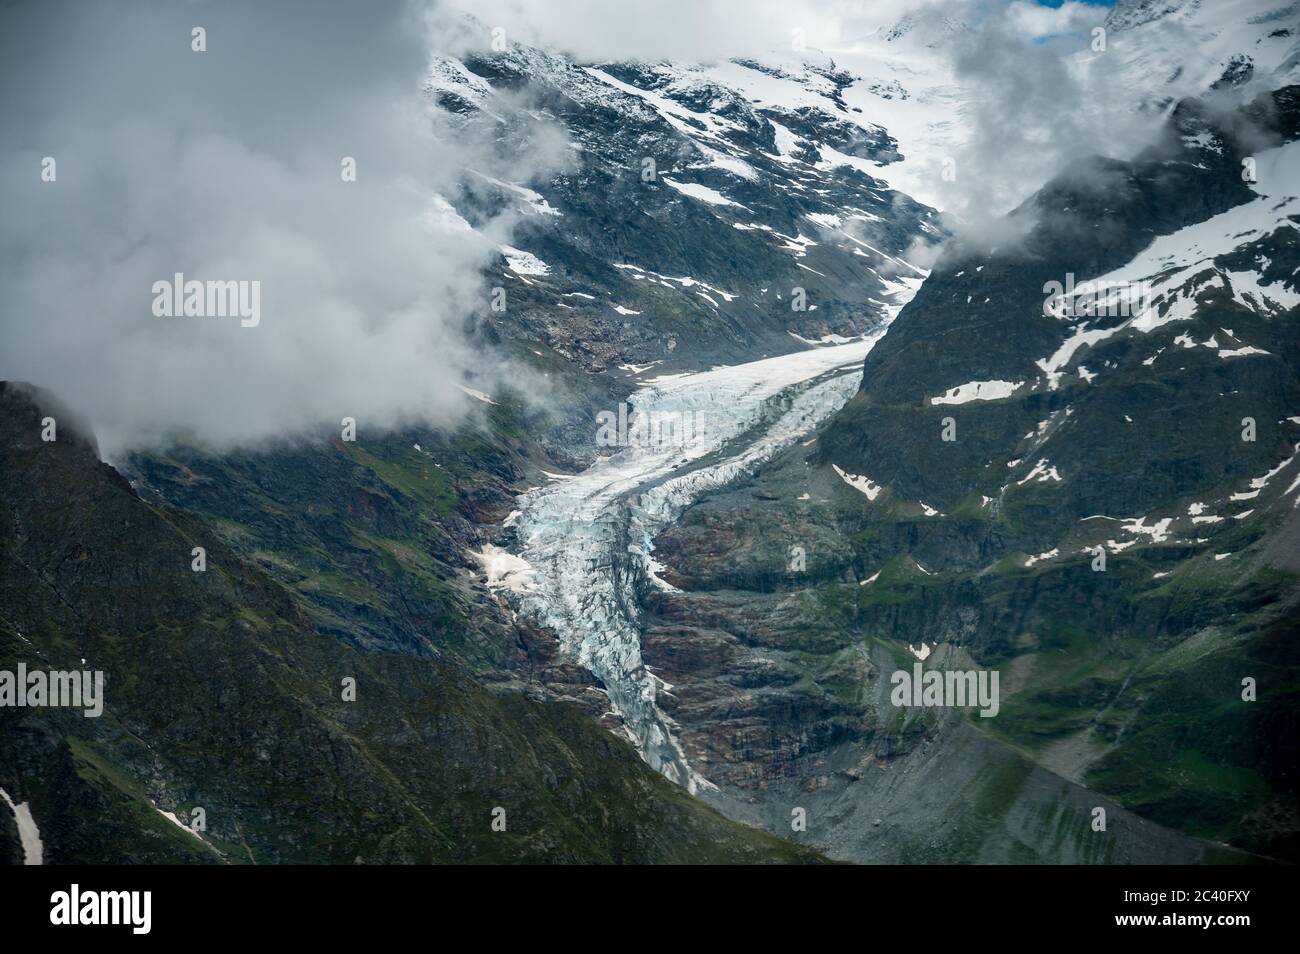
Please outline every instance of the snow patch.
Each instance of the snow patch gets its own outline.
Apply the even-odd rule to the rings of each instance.
[[[1054,466],[1050,465],[1047,458],[1040,458],[1033,468],[1024,478],[1016,483],[1022,485],[1030,481],[1041,482],[1051,481],[1062,482],[1061,477]]]
[[[867,496],[868,500],[874,501],[883,488],[865,476],[848,474],[837,465],[832,464],[833,469],[845,483]]]
[[[1173,517],[1161,518],[1148,527],[1145,522],[1147,518],[1146,516],[1126,520],[1120,528],[1125,532],[1132,534],[1150,536],[1152,543],[1161,543],[1169,539],[1169,529],[1173,522]]]
[[[155,811],[183,831],[200,842],[206,844],[201,835],[185,824],[172,812],[160,809],[157,805],[153,805]]]
[[[549,274],[550,269],[548,265],[531,253],[501,244],[500,248],[506,259],[508,268],[517,274],[524,275],[543,276]]]
[[[712,205],[721,206],[735,206],[741,208],[746,207],[728,198],[717,191],[701,184],[678,182],[665,176],[661,179],[666,185],[687,196]]]
[[[43,845],[39,831],[27,802],[15,803],[6,791],[0,787],[0,800],[4,801],[13,813],[24,854],[24,865],[43,865]]]
[[[1003,399],[1010,396],[1025,383],[996,380],[974,381],[949,389],[944,395],[930,398],[931,405],[950,404],[962,404],[974,401],[982,401]]]
[[[499,406],[490,396],[483,392],[460,384],[456,386],[467,395],[486,404]]]

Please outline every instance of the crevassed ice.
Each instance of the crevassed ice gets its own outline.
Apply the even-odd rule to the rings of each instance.
[[[703,492],[732,481],[793,442],[844,404],[859,386],[862,359],[884,332],[884,328],[865,340],[696,373],[664,376],[651,380],[628,400],[640,414],[702,414],[703,425],[696,440],[681,446],[631,446],[572,478],[522,496],[518,523],[522,557],[535,572],[531,588],[517,595],[521,609],[557,632],[563,653],[600,678],[633,743],[652,767],[693,791],[711,784],[690,768],[675,735],[675,724],[658,705],[658,694],[669,689],[643,664],[638,593],[652,581],[656,566],[650,553],[654,536]]]

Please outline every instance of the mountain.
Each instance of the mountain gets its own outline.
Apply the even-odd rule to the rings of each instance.
[[[1300,89],[1291,85],[1225,114],[1222,102],[1183,101],[1173,112],[1163,140],[1130,162],[1085,158],[1013,213],[1025,238],[1002,248],[955,241],[865,361],[861,390],[818,432],[727,492],[705,500],[654,542],[676,594],[655,594],[646,657],[673,686],[685,749],[723,786],[733,814],[772,818],[796,791],[815,790],[829,829],[818,842],[835,852],[873,860],[1162,860],[1218,857],[1220,843],[1269,857],[1296,857],[1296,762],[1287,740],[1296,729],[1300,415],[1297,359]],[[1003,699],[997,719],[956,719],[895,709],[886,702],[889,672],[923,658],[928,666],[1001,670]],[[1113,800],[1150,822],[1093,838],[1087,812]],[[1086,307],[1087,282],[1146,299],[1117,315]],[[807,553],[807,572],[789,570],[790,546]],[[1259,687],[1258,703],[1242,699],[1245,678]],[[1254,159],[1256,182],[1242,181],[1245,158]],[[1068,309],[1059,286],[1074,282]]]
[[[31,806],[48,863],[713,862],[810,861],[818,855],[724,819],[645,767],[627,747],[571,706],[535,703],[518,694],[493,695],[453,660],[348,645],[318,623],[296,594],[223,544],[219,530],[192,512],[144,501],[117,470],[97,460],[95,449],[48,396],[7,383],[0,387],[0,470],[5,476],[5,505],[0,514],[0,668],[96,669],[106,672],[106,711],[96,719],[62,707],[0,710],[0,787]],[[383,498],[409,506],[394,470],[351,499],[379,511]],[[18,839],[7,815],[0,844],[6,860],[17,860]],[[199,834],[181,827],[197,806],[206,812],[206,829]],[[39,439],[46,413],[62,422],[58,441]],[[191,549],[206,547],[207,571],[191,570]],[[355,679],[356,701],[342,700],[344,678]],[[497,807],[506,808],[504,832],[491,827]]]
[[[525,217],[497,273],[510,303],[503,316],[488,315],[493,337],[539,343],[595,372],[662,361],[700,366],[802,347],[805,340],[838,340],[863,334],[896,310],[925,271],[906,260],[913,243],[931,243],[943,236],[934,210],[889,187],[877,173],[903,161],[896,138],[868,117],[872,105],[908,95],[900,86],[866,88],[827,55],[695,66],[666,63],[579,64],[559,54],[521,46],[436,61],[427,87],[432,98],[470,130],[489,126],[504,149],[533,150],[549,126],[565,131],[571,155],[554,178],[507,183],[471,174],[453,205],[471,227],[480,225],[482,212],[513,203]]]
[[[501,254],[484,277],[505,303],[465,318],[472,344],[529,372],[481,390],[460,427],[362,425],[356,441],[323,431],[240,451],[176,444],[102,461],[91,433],[53,396],[13,382],[0,386],[0,663],[105,669],[112,692],[102,719],[56,709],[0,709],[0,789],[31,810],[48,862],[923,862],[1144,863],[1296,860],[1300,818],[1294,761],[1300,429],[1296,3],[1121,0],[1105,20],[1106,51],[1082,50],[1067,65],[1082,90],[1098,75],[1125,91],[1122,104],[1096,102],[1097,133],[1050,182],[1030,181],[992,240],[950,214],[944,164],[972,144],[984,92],[953,56],[979,29],[931,10],[844,45],[711,62],[592,62],[526,44],[434,58],[423,93],[456,135],[490,144],[513,178],[467,168],[430,226],[491,235]],[[890,676],[916,666],[1000,672],[998,716],[893,705]],[[652,447],[602,444],[598,420],[624,406],[704,424],[695,440]],[[1138,155],[1108,155],[1104,107],[1137,116],[1154,134]],[[25,853],[14,814],[0,809],[0,861]],[[201,837],[177,824],[199,806],[208,817]],[[60,420],[58,442],[38,440],[46,413]],[[191,571],[192,547],[206,548],[207,571]],[[496,231],[502,209],[519,220],[509,236]],[[343,678],[357,679],[357,702],[340,699]]]
[[[982,92],[956,66],[953,52],[977,33],[969,25],[925,11],[833,51],[808,49],[711,63],[631,62],[590,63],[522,44],[434,59],[425,92],[468,135],[487,137],[522,167],[564,132],[559,169],[508,182],[469,171],[461,194],[448,197],[454,227],[481,228],[488,214],[510,206],[523,217],[494,277],[506,293],[507,311],[484,315],[486,338],[509,345],[518,361],[532,361],[539,347],[588,371],[614,375],[651,365],[698,368],[793,350],[810,341],[839,341],[871,331],[906,301],[947,229],[938,213],[951,197],[947,167],[970,144]],[[1295,4],[1120,3],[1105,20],[1106,50],[1086,49],[1068,59],[1070,74],[1084,96],[1079,108],[1160,111],[1218,85],[1280,86],[1293,81],[1299,61]],[[1101,88],[1124,91],[1121,103],[1090,95]],[[486,27],[467,19],[466,32],[486,37]],[[792,308],[798,288],[807,305]]]

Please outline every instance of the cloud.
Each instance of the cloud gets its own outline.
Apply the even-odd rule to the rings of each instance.
[[[0,378],[29,381],[53,391],[92,422],[106,455],[181,438],[222,448],[291,435],[354,417],[363,431],[407,422],[452,423],[473,406],[457,384],[472,379],[491,392],[494,375],[527,388],[526,373],[500,368],[462,333],[466,321],[489,301],[482,272],[511,237],[515,213],[499,210],[470,229],[446,200],[460,200],[465,168],[509,181],[544,180],[565,162],[564,136],[552,128],[515,129],[499,144],[494,129],[451,123],[420,95],[431,55],[485,42],[472,32],[500,25],[511,41],[538,41],[588,59],[641,56],[709,59],[789,46],[791,30],[801,28],[810,47],[850,43],[919,6],[911,0],[757,0],[741,14],[730,0],[668,0],[655,4],[611,4],[601,0],[474,0],[475,23],[448,9],[395,1],[321,6],[304,0],[162,3],[49,0],[0,7],[0,285]],[[973,232],[1080,152],[1128,143],[1127,129],[1106,112],[1126,92],[1105,88],[1106,71],[1076,76],[1056,46],[1031,43],[1036,31],[1082,18],[1074,3],[1048,15],[1011,1],[938,6],[939,13],[977,27],[958,30],[951,46],[957,80],[970,90],[972,136],[957,158],[952,203]],[[255,328],[228,319],[155,317],[153,285],[178,273],[192,280],[259,282],[262,318]],[[343,157],[356,158],[357,182],[341,181]],[[43,158],[57,161],[57,181],[41,181]],[[190,48],[194,27],[206,29],[206,52]]]
[[[1103,21],[1108,8],[1075,3],[1057,9],[1033,8],[1022,0],[999,3],[971,0],[961,8],[945,2],[939,8],[955,17],[960,9],[974,28],[956,34],[947,50],[954,79],[963,92],[966,139],[954,152],[954,177],[938,186],[944,209],[954,214],[953,230],[969,241],[996,245],[1009,241],[1033,223],[1028,217],[1001,219],[1047,181],[1089,155],[1130,158],[1157,135],[1160,126],[1137,109],[1141,94],[1128,86],[1127,77],[1108,69],[1104,58],[1089,55],[1090,27]],[[1041,43],[1044,35],[1074,31],[1074,43]]]
[[[665,0],[652,4],[612,4],[602,0],[452,0],[479,20],[481,31],[503,30],[505,40],[562,50],[584,61],[632,58],[704,61],[791,50],[791,30],[802,29],[808,48],[825,50],[847,68],[873,69],[872,55],[886,48],[860,42],[909,16],[920,34],[935,41],[922,68],[936,67],[950,72],[962,103],[963,143],[948,156],[933,156],[935,198],[956,217],[956,226],[969,234],[996,229],[993,223],[1076,158],[1096,151],[1129,156],[1149,139],[1152,125],[1134,112],[1135,94],[1105,69],[1084,67],[1091,28],[1103,22],[1110,7],[1070,0],[1054,8],[1023,0],[757,0],[742,5],[726,0]],[[954,159],[956,178],[940,176],[943,159]]]
[[[219,447],[256,442],[355,417],[361,430],[411,421],[454,422],[468,406],[458,381],[491,370],[460,333],[465,319],[488,301],[481,274],[514,223],[506,214],[469,231],[446,203],[466,166],[510,179],[491,143],[445,127],[419,94],[430,55],[445,34],[439,16],[406,3],[337,4],[224,0],[219,3],[19,3],[0,12],[0,178],[4,211],[0,225],[0,378],[29,381],[52,390],[92,422],[106,456],[180,436]],[[256,328],[223,318],[159,318],[152,313],[153,285],[180,272],[188,279],[260,282],[262,318]],[[357,182],[342,181],[342,158],[356,158]],[[192,28],[206,29],[206,53],[191,50]],[[57,180],[41,181],[42,158],[56,160]],[[535,171],[544,171],[545,156],[531,156]]]
[[[1092,28],[1101,24],[1109,13],[1109,7],[1070,0],[1055,7],[1044,6],[1031,0],[1014,0],[1006,7],[1006,16],[1016,31],[1030,37],[1043,37],[1074,34],[1087,34]]]
[[[659,0],[653,3],[584,0],[453,0],[454,4],[481,21],[487,29],[501,28],[508,40],[560,50],[581,60],[664,59],[700,62],[791,49],[795,29],[808,47],[829,48],[891,23],[917,2],[913,0],[750,0]]]
[[[796,29],[807,47],[829,50],[842,48],[896,23],[907,14],[931,7],[929,0],[733,0],[659,0],[653,3],[621,3],[599,0],[450,0],[451,4],[478,19],[486,30],[501,29],[506,40],[563,51],[581,60],[663,59],[699,62],[791,50]],[[947,1],[933,6],[940,14],[957,15],[958,10],[978,20],[993,9],[1027,37],[1085,29],[1104,18],[1106,8],[1070,0],[1057,8],[1042,7],[1028,0],[978,0],[974,2]]]

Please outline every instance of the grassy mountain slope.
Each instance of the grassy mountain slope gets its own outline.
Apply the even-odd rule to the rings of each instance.
[[[570,707],[488,692],[457,663],[353,645],[316,629],[299,596],[236,554],[204,520],[173,508],[145,502],[58,410],[59,440],[40,441],[40,419],[53,402],[11,383],[0,388],[0,470],[4,491],[0,533],[0,668],[103,669],[106,709],[99,719],[58,708],[0,709],[0,786],[33,806],[49,862],[659,862],[816,860],[816,854],[725,819],[647,769],[628,746]],[[206,811],[207,829],[201,839],[177,827],[161,810],[187,819],[195,806]],[[191,547],[207,548],[207,572],[191,571]],[[356,702],[341,701],[343,678],[356,679]],[[492,809],[506,809],[506,831],[492,831]]]

